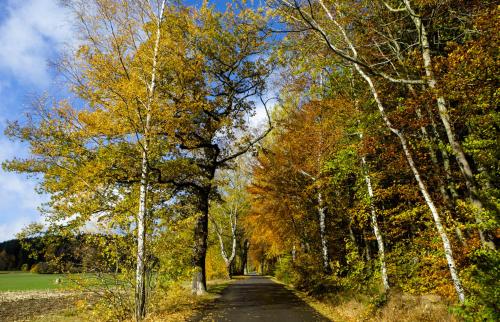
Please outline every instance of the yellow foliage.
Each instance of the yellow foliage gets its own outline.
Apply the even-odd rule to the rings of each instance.
[[[226,269],[224,261],[221,256],[219,248],[215,246],[208,247],[206,261],[206,272],[208,280],[221,278],[225,278],[227,275]]]

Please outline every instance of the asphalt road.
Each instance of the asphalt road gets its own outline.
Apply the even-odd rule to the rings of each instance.
[[[314,310],[292,292],[288,290],[282,285],[274,282],[268,278],[259,276],[252,276],[246,279],[239,280],[229,285],[223,292],[221,297],[210,307],[205,310],[195,321],[225,321],[244,322],[248,321],[271,322],[303,322],[330,321]]]

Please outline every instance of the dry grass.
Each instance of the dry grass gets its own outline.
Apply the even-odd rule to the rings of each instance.
[[[319,299],[309,296],[305,293],[293,290],[298,296],[323,315],[333,321],[354,322],[360,321],[395,322],[413,322],[418,321],[441,322],[454,322],[459,320],[449,313],[447,303],[440,297],[436,295],[428,295],[416,296],[399,293],[392,293],[386,303],[378,308],[374,303],[374,299],[359,293],[353,294],[330,294]]]
[[[89,316],[84,315],[80,312],[74,311],[74,309],[68,309],[61,311],[44,315],[40,315],[29,320],[31,322],[62,322],[60,321],[69,322],[86,322],[90,320]]]
[[[153,300],[155,306],[145,321],[150,322],[158,322],[162,321],[169,322],[186,321],[194,319],[196,316],[200,315],[205,308],[218,298],[223,290],[231,281],[221,279],[207,282],[208,293],[201,296],[192,295],[189,287],[183,286],[177,286],[170,289],[167,293],[161,294],[156,294],[156,298]]]
[[[78,292],[70,291],[46,290],[33,290],[31,291],[10,291],[0,292],[0,304],[8,302],[16,302],[22,300],[36,299],[38,300],[47,299],[62,298],[70,296],[75,296],[81,293]]]
[[[376,319],[378,321],[399,321],[403,322],[418,321],[427,321],[431,322],[438,321],[459,321],[449,313],[447,304],[443,300],[442,298],[436,295],[428,295],[416,296],[401,294],[393,294],[387,304],[378,312]]]

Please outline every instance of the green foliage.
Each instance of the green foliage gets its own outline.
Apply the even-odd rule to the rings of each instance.
[[[389,298],[387,293],[383,292],[385,293],[382,293],[372,299],[370,304],[374,306],[376,308],[380,308],[384,307],[387,303]]]
[[[493,251],[485,249],[478,249],[469,256],[472,263],[463,273],[465,277],[466,285],[469,295],[467,301],[462,305],[454,308],[456,313],[468,321],[498,321],[500,318],[500,255],[497,251]]]
[[[177,220],[166,220],[163,225],[165,229],[153,245],[151,251],[153,254],[157,254],[159,260],[158,281],[160,287],[168,288],[171,285],[188,279],[191,274],[191,249],[193,242],[193,234],[192,229],[194,222],[194,217],[180,218]]]
[[[358,249],[354,243],[350,240],[346,240],[346,266],[341,268],[345,272],[341,272],[341,274],[344,278],[340,279],[342,284],[345,289],[359,291],[367,291],[371,285],[371,278],[373,277],[373,273],[370,266],[370,263],[367,263],[360,254]],[[379,281],[381,276],[377,275],[377,277]]]
[[[360,164],[358,155],[354,145],[350,145],[352,146],[347,146],[336,153],[330,156],[330,160],[325,163],[325,168],[332,174],[328,177],[332,179],[331,180],[333,185],[340,185],[345,182],[354,174],[358,173],[360,169],[355,165]]]
[[[46,262],[39,262],[37,263],[31,267],[30,272],[30,273],[45,274],[50,274],[55,272],[55,270],[53,266]]]
[[[275,267],[274,276],[279,280],[286,284],[295,284],[294,271],[294,269],[291,255],[287,255],[289,256],[283,256],[279,258],[278,259]]]

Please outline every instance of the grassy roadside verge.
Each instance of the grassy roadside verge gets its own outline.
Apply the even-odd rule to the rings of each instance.
[[[202,314],[202,312],[210,306],[210,304],[218,299],[223,291],[229,284],[233,283],[236,279],[229,280],[223,279],[207,281],[207,292],[205,295],[199,296],[192,295],[189,287],[183,286],[177,286],[172,288],[161,298],[155,298],[151,300],[156,303],[156,308],[151,311],[145,321],[152,322],[158,322],[163,321],[167,322],[182,321],[189,321]]]
[[[424,295],[418,296],[406,294],[394,291],[387,297],[383,296],[371,296],[357,292],[328,293],[320,296],[312,296],[280,281],[273,277],[271,277],[273,281],[283,285],[318,312],[332,321],[342,321],[349,322],[362,321],[403,322],[426,321],[448,321],[453,322],[460,321],[449,312],[448,305],[442,298],[436,295]]]

